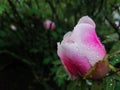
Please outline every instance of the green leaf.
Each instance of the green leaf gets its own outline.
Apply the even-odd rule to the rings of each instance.
[[[0,37],[3,38],[7,36],[8,36],[6,32],[2,30],[0,32]]]
[[[79,85],[78,83],[81,83],[79,82],[81,81],[77,82],[76,80],[74,81],[72,81],[68,84],[67,89],[68,90],[82,90]],[[85,89],[84,88],[84,90],[85,90]]]
[[[105,78],[103,85],[104,89],[105,90],[115,90],[116,83],[116,79],[115,81],[112,77],[109,77]]]
[[[120,90],[120,81],[116,83],[116,85],[115,90]]]
[[[55,32],[51,32],[52,38],[55,38],[53,39],[57,38],[57,33]]]
[[[32,53],[38,53],[40,50],[37,48],[31,48],[30,51]]]
[[[110,51],[110,53],[112,53],[116,51],[120,50],[120,41],[119,41],[115,43]]]
[[[88,85],[86,81],[87,80],[82,79],[79,79],[75,80],[69,83],[67,87],[67,90],[88,90]]]
[[[118,63],[120,63],[120,55],[116,55],[112,57],[111,56],[110,64],[115,65]]]
[[[0,14],[2,14],[5,9],[5,5],[1,4],[0,5]]]
[[[92,90],[101,90],[102,86],[101,88],[101,83],[97,82],[98,81],[93,81],[93,83],[91,89]]]
[[[113,74],[113,79],[114,79],[120,82],[120,76],[115,74],[114,76]]]
[[[88,90],[88,85],[86,81],[87,80],[81,80],[81,82],[80,86],[81,90]],[[78,90],[77,88],[76,90]]]
[[[0,39],[0,47],[4,47],[12,44],[9,43],[4,41],[5,40]]]
[[[50,63],[51,59],[51,57],[48,57],[43,60],[43,64],[47,64],[46,65]]]
[[[61,64],[61,61],[60,60],[56,60],[52,62],[54,63],[53,64],[56,66]]]
[[[64,85],[65,81],[66,79],[67,81],[67,76],[68,76],[65,71],[63,67],[64,66],[59,66],[56,71],[56,77],[54,79],[58,84],[58,86],[60,86]]]
[[[63,67],[61,66],[57,71],[57,73],[56,73],[58,77],[62,78],[66,77],[66,73]]]
[[[114,34],[107,35],[105,41],[104,39],[103,43],[113,42],[114,41],[118,41],[119,39],[119,35],[116,33],[112,33]]]

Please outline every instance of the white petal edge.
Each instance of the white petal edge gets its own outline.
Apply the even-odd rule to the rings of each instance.
[[[94,28],[96,27],[95,22],[88,16],[83,16],[83,17],[79,19],[78,24],[84,23],[92,25]]]

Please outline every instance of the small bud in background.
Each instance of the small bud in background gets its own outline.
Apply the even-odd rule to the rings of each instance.
[[[17,29],[15,25],[11,24],[10,27],[13,31],[17,31]]]
[[[43,24],[44,28],[47,30],[54,30],[55,28],[55,23],[50,20],[45,20]]]
[[[118,29],[120,26],[120,22],[119,21],[115,21],[115,24]]]

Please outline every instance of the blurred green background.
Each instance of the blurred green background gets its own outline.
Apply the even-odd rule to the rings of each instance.
[[[0,90],[96,90],[96,88],[99,90],[120,90],[120,77],[118,72],[114,74],[110,71],[110,75],[99,82],[95,83],[91,81],[84,81],[78,82],[77,80],[73,81],[69,80],[69,79],[57,55],[57,42],[61,41],[65,33],[72,30],[77,23],[78,20],[83,16],[87,15],[91,17],[95,21],[96,25],[96,31],[102,42],[105,46],[108,53],[112,55],[115,51],[120,51],[120,0],[0,0]],[[120,67],[120,55],[118,54],[110,57],[109,60],[110,64],[114,65],[118,70]],[[43,26],[43,22],[47,19],[51,20],[55,23],[56,27],[54,30],[46,30]]]

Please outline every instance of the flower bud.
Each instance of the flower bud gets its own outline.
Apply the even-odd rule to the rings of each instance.
[[[105,76],[109,69],[109,65],[108,60],[101,60],[97,62],[94,67],[91,68],[84,77],[84,78],[89,79],[90,79],[94,80],[103,78]]]
[[[103,59],[105,56],[106,55],[106,51],[104,47],[97,36],[95,30],[95,24],[93,20],[89,17],[87,16],[85,16],[81,18],[78,23],[74,28],[73,31],[69,32],[66,34],[65,34],[61,43],[59,41],[58,44],[58,48],[57,52],[59,57],[60,57],[61,61],[64,66],[64,67],[68,74],[71,79],[75,79],[79,77],[79,76],[83,77],[90,76],[86,78],[95,79],[99,79],[104,77],[108,70],[108,62],[104,61]],[[92,70],[91,75],[87,74]],[[91,69],[96,68],[93,70]]]
[[[54,30],[55,28],[55,23],[50,20],[45,20],[43,24],[44,28],[47,30]]]

